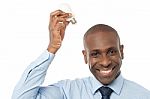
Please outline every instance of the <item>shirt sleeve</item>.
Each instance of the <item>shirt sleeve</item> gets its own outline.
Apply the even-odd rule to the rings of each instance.
[[[44,81],[46,74],[48,68],[50,63],[51,63],[54,57],[54,54],[50,53],[47,50],[41,54],[40,57],[39,57],[33,62],[29,65],[22,75],[21,79],[20,80],[16,86],[15,87],[12,95],[12,99],[46,99],[46,96],[43,94],[45,94],[51,90],[51,92],[56,92],[55,94],[59,94],[60,96],[59,92],[59,88],[57,87],[48,88],[47,86],[47,88],[41,87],[40,86]],[[42,92],[40,91],[43,90]],[[50,93],[52,94],[54,94],[52,93]],[[46,91],[47,90],[49,91]]]

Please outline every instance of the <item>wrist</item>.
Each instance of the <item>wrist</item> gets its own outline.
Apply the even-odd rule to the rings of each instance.
[[[55,54],[57,52],[58,48],[53,47],[49,45],[47,49],[48,51],[49,52]]]

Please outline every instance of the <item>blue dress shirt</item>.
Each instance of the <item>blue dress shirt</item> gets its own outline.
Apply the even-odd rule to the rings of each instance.
[[[24,72],[20,80],[14,89],[12,96],[12,99],[101,99],[101,93],[97,90],[102,86],[104,86],[94,77],[89,77],[80,79],[70,80],[63,80],[51,85],[44,87],[41,86],[41,85],[44,81],[46,74],[47,70],[55,55],[46,51],[39,57],[39,58],[29,65],[29,66]],[[109,87],[113,89],[113,93],[111,94],[110,99],[150,99],[150,91],[149,91],[141,86],[131,81],[124,79],[121,74],[107,87]]]

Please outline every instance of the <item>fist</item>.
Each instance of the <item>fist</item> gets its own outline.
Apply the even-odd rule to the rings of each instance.
[[[62,42],[64,38],[66,28],[69,23],[67,20],[71,15],[70,13],[66,13],[60,10],[57,10],[53,12],[50,14],[49,28],[49,32],[50,40],[48,47],[48,51],[55,54],[57,51],[61,46]]]

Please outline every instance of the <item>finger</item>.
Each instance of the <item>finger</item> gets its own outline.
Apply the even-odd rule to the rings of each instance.
[[[50,21],[49,24],[53,25],[51,26],[55,26],[55,24],[58,24],[56,23],[60,21],[61,22],[67,23],[65,22],[71,15],[71,13],[66,13],[60,10],[55,10],[57,11],[52,12],[50,17]],[[63,18],[64,18],[64,19],[63,20]],[[66,24],[66,25],[67,25],[68,24]]]
[[[65,32],[67,25],[65,25],[69,23],[67,21],[66,24],[64,23],[61,24],[60,30],[61,40],[65,39],[64,38]]]
[[[67,18],[62,18],[60,17],[56,19],[56,22],[61,22],[65,23],[67,20]]]
[[[72,14],[68,13],[66,13],[63,15],[55,18],[58,20],[59,23],[59,21],[62,22],[67,26],[70,22],[69,20],[68,22],[68,18],[72,17],[70,15]]]
[[[55,31],[54,33],[56,34],[54,34],[55,36],[60,35],[61,36],[61,40],[63,40],[65,32],[66,26],[63,22],[60,22],[56,24]]]
[[[69,13],[62,13],[56,16],[55,17],[68,18],[72,15]]]
[[[61,10],[57,10],[55,11],[50,14],[50,22],[53,23],[53,21],[58,17],[56,16],[61,15],[61,13],[63,13]]]
[[[55,28],[56,24],[59,23],[65,23],[63,24],[67,25],[67,18],[63,18],[59,17],[57,19],[56,17],[53,21],[52,23],[51,21],[51,27],[54,28]]]
[[[65,33],[65,29],[61,29],[60,31],[61,39],[62,41],[64,39]]]
[[[53,30],[54,35],[55,34],[59,34],[60,36],[60,30],[64,27],[63,22],[58,22],[55,26]]]
[[[70,22],[71,21],[66,21],[64,23],[66,27]]]
[[[62,22],[65,23],[67,19],[68,18],[57,17],[55,18],[50,20],[49,27],[50,28],[55,28],[55,26],[58,22]]]
[[[72,14],[68,13],[66,13],[60,10],[57,10],[55,11],[50,14],[50,18],[61,17],[68,17]]]
[[[64,13],[64,12],[60,10],[57,10],[55,11],[51,13],[50,12],[50,16],[56,16],[62,13]]]
[[[68,14],[64,14],[66,15],[58,16],[52,17],[54,18],[50,21],[53,22],[54,22],[54,24],[57,22],[63,22],[67,21],[68,17],[69,18]]]
[[[62,22],[58,22],[56,25],[56,30],[60,30],[65,28],[66,27],[64,23]]]
[[[59,17],[66,18],[64,17],[68,18],[73,15],[70,13],[66,13],[60,10],[58,10],[56,11],[51,13],[50,17],[51,15],[51,18],[53,18]]]

